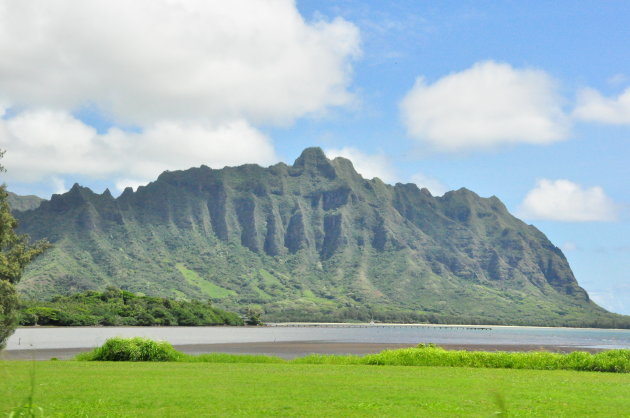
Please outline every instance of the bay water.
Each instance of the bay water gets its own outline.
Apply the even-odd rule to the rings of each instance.
[[[314,326],[217,327],[20,327],[8,341],[7,350],[67,349],[98,347],[110,337],[142,337],[170,342],[174,346],[236,343],[305,342],[413,344],[424,343],[469,345],[520,345],[553,346],[611,349],[630,349],[630,330],[601,329],[556,328],[488,326],[484,327],[451,326],[367,325],[361,326],[350,324],[343,326],[333,324]]]

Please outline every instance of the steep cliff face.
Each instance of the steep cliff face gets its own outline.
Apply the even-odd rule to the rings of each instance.
[[[177,297],[211,298],[220,305],[233,309],[250,304],[262,304],[270,318],[295,319],[323,319],[376,318],[398,320],[467,321],[510,323],[570,323],[591,318],[608,318],[609,314],[589,301],[586,291],[579,287],[562,252],[538,230],[511,216],[497,197],[482,198],[465,188],[436,197],[412,184],[387,185],[377,179],[367,180],[358,175],[349,160],[338,158],[330,161],[319,148],[308,148],[291,166],[280,164],[267,168],[251,165],[214,170],[204,166],[183,171],[165,172],[154,182],[133,192],[130,188],[115,200],[108,191],[100,195],[77,185],[64,195],[57,195],[34,210],[18,214],[22,230],[35,238],[48,237],[56,246],[30,268],[21,284],[22,292],[39,297],[113,284],[136,292]]]

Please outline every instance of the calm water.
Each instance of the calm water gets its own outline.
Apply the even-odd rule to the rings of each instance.
[[[233,343],[311,341],[350,343],[411,343],[430,342],[438,344],[483,344],[518,345],[522,344],[568,346],[612,349],[617,348],[630,348],[630,330],[551,328],[509,327],[492,327],[486,330],[461,327],[449,327],[376,326],[363,328],[305,327],[133,327],[19,328],[8,342],[7,350],[34,349],[55,349],[88,348],[99,346],[108,338],[117,336],[124,337],[138,336],[167,341],[174,345]]]

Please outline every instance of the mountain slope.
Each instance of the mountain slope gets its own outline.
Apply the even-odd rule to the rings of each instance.
[[[33,195],[23,196],[18,195],[9,191],[8,194],[8,204],[12,211],[24,211],[34,209],[38,207],[45,199]]]
[[[370,319],[445,322],[472,322],[552,325],[615,325],[627,320],[595,306],[577,283],[562,252],[538,230],[511,216],[497,197],[481,198],[465,188],[436,197],[412,184],[387,185],[377,179],[363,180],[347,159],[328,160],[320,149],[309,148],[290,166],[281,163],[267,168],[251,165],[214,170],[204,166],[183,171],[165,172],[154,182],[134,192],[128,188],[115,200],[108,191],[100,195],[78,185],[63,195],[55,195],[35,210],[17,213],[22,230],[35,238],[46,237],[56,245],[29,268],[19,287],[27,295],[42,297],[114,285],[135,292],[185,298],[209,297],[218,305],[232,310],[252,304],[263,305],[267,319],[319,320]]]

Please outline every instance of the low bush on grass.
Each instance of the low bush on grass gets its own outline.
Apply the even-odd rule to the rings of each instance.
[[[543,370],[563,370],[617,372],[625,373],[630,372],[630,350],[612,350],[594,354],[578,351],[567,354],[544,352],[488,352],[448,351],[440,347],[419,345],[419,347],[393,350],[386,350],[377,354],[371,354],[363,356],[313,355],[294,360],[294,362],[316,364],[353,364],[376,365],[411,366],[426,366],[522,369]]]
[[[383,351],[377,354],[369,354],[364,356],[348,355],[331,355],[313,354],[289,361],[274,356],[213,353],[194,356],[178,352],[168,343],[139,338],[124,339],[114,338],[106,341],[103,346],[92,351],[77,356],[77,360],[112,361],[170,361],[216,363],[283,363],[288,362],[298,364],[417,366],[523,369],[542,370],[570,370],[626,373],[630,372],[630,350],[610,350],[595,354],[577,351],[567,354],[544,352],[487,352],[449,351],[432,344],[420,344],[418,347]]]
[[[189,355],[175,350],[170,343],[137,337],[133,338],[124,338],[116,337],[107,340],[102,346],[88,352],[77,355],[75,360],[84,361],[129,361],[133,362],[154,361],[168,361],[212,363],[285,363],[286,361],[278,357],[262,355],[241,355],[221,353],[212,353],[196,355]]]
[[[176,361],[183,359],[184,355],[176,350],[167,342],[160,342],[138,337],[126,339],[115,337],[107,340],[102,346],[97,348],[90,352],[79,354],[76,360],[97,361]]]

